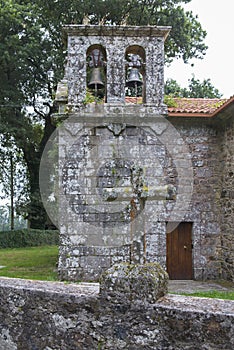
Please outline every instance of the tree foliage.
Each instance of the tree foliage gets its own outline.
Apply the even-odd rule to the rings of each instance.
[[[213,86],[210,79],[205,79],[201,81],[193,76],[189,81],[188,88],[183,88],[178,84],[176,80],[172,79],[168,79],[165,84],[165,94],[169,96],[175,97],[196,98],[221,98],[222,96],[218,89]]]
[[[173,26],[170,35],[166,42],[165,52],[168,62],[175,57],[182,57],[185,62],[194,57],[202,58],[206,50],[205,39],[206,33],[202,28],[197,18],[190,12],[186,12],[182,6],[192,0],[68,0],[1,0],[0,18],[0,133],[5,140],[10,138],[17,148],[21,150],[27,169],[29,189],[29,200],[25,207],[32,227],[41,228],[45,217],[40,201],[39,182],[39,164],[44,147],[54,128],[50,117],[54,111],[53,99],[57,83],[62,78],[65,53],[61,31],[63,24],[78,23],[102,24],[157,25]]]
[[[87,0],[83,1],[71,0],[64,1],[52,0],[48,1],[44,0],[32,1],[38,4],[43,11],[43,16],[44,24],[51,34],[55,34],[57,38],[63,24],[75,23],[78,24],[86,23],[95,24],[110,24],[119,25],[123,24],[132,25],[147,25],[170,26],[172,27],[170,35],[165,44],[165,52],[167,61],[171,61],[175,57],[181,57],[186,62],[192,58],[202,58],[207,48],[204,42],[207,33],[202,29],[197,17],[190,11],[185,11],[182,5],[191,2],[191,0],[94,0]]]

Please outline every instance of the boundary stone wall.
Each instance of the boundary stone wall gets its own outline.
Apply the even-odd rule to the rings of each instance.
[[[234,348],[234,301],[188,297],[173,295],[166,295],[153,304],[140,300],[126,300],[122,302],[112,297],[108,298],[99,293],[99,284],[66,284],[54,282],[31,281],[16,279],[0,278],[0,350],[113,350],[126,349],[130,350],[167,349],[179,350],[188,349],[230,350]]]

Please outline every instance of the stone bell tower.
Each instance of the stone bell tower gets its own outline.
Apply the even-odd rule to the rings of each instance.
[[[86,98],[88,57],[95,49],[101,51],[105,66],[105,82],[106,94],[105,107],[109,106],[113,104],[123,108],[126,107],[125,100],[126,74],[127,67],[131,68],[131,64],[127,61],[129,55],[137,55],[141,61],[141,71],[143,72],[144,88],[143,104],[146,111],[163,114],[167,114],[167,110],[163,102],[164,80],[164,42],[170,31],[170,27],[161,27],[145,26],[141,27],[123,26],[97,26],[67,25],[63,28],[67,36],[67,63],[65,77],[61,84],[67,84],[67,96],[63,95],[65,101],[66,100],[69,111],[78,112],[84,106],[84,102]],[[58,91],[57,99],[60,103],[59,97],[60,91]]]
[[[170,137],[164,132],[169,130],[165,118],[167,110],[164,100],[164,42],[170,31],[170,27],[144,26],[140,27],[126,26],[112,26],[68,25],[63,28],[67,36],[67,59],[64,78],[58,85],[56,96],[59,112],[53,118],[64,121],[59,131],[59,214],[60,244],[59,271],[61,279],[74,280],[97,280],[102,271],[117,262],[123,261],[137,263],[157,261],[165,267],[166,257],[166,246],[165,223],[169,215],[166,206],[172,203],[176,192],[174,183],[170,183],[168,173],[170,156],[167,165],[165,143]]]

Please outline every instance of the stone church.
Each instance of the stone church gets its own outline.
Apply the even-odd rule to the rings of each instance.
[[[60,253],[58,267],[61,279],[91,281],[97,281],[102,271],[120,261],[133,263],[158,262],[167,270],[171,279],[234,279],[234,174],[234,99],[174,99],[168,107],[164,102],[164,43],[170,31],[170,27],[154,27],[69,25],[64,28],[67,38],[67,58],[64,78],[58,85],[56,100],[59,110],[54,116],[55,123],[59,121],[59,194],[58,223],[60,234]]]

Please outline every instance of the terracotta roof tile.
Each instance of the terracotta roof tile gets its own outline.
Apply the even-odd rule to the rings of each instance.
[[[172,107],[168,107],[168,112],[171,113],[198,113],[211,114],[213,113],[224,104],[227,102],[227,99],[214,98],[210,99],[206,98],[173,98],[173,101],[176,105]]]
[[[125,102],[128,104],[136,104],[136,102],[140,104],[141,102],[142,104],[142,97],[138,97],[126,96],[125,98]]]
[[[168,106],[168,115],[171,116],[187,116],[185,117],[194,116],[194,117],[199,116],[210,117],[219,112],[224,108],[230,104],[234,103],[234,96],[229,98],[231,99],[223,98],[171,98],[171,103],[169,103],[174,105],[172,106]],[[131,97],[127,96],[125,99],[125,102],[134,104],[137,103],[141,103],[142,99],[141,97]]]

